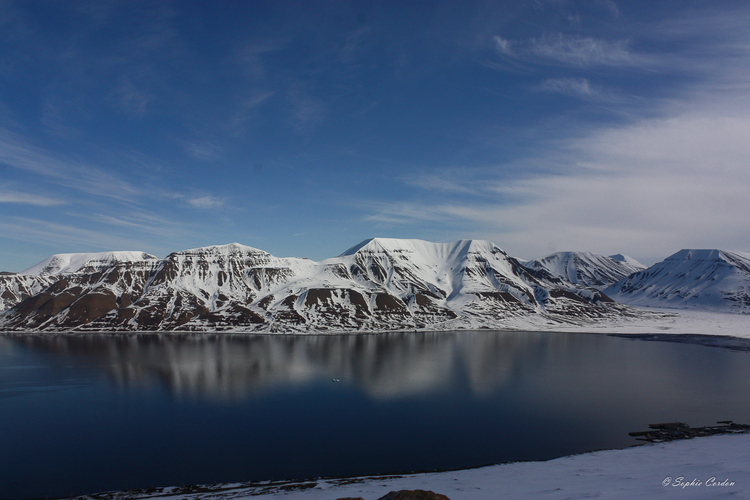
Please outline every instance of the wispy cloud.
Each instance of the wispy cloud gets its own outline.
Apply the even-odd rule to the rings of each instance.
[[[323,101],[312,96],[298,88],[292,88],[288,94],[288,100],[290,104],[290,123],[297,131],[302,132],[324,120],[327,114],[327,107]]]
[[[589,80],[585,78],[575,78],[566,77],[562,78],[551,78],[544,81],[536,87],[536,91],[560,94],[579,98],[585,100],[611,103],[618,102],[622,102],[624,99],[612,91],[605,90],[603,87],[591,84]]]
[[[642,58],[631,53],[628,49],[628,40],[619,40],[612,42],[607,40],[558,34],[557,36],[548,36],[537,39],[532,39],[529,45],[529,51],[540,58],[566,65],[577,66],[590,66],[594,65],[609,66],[632,66],[643,62]]]
[[[66,246],[71,249],[80,248],[90,248],[94,247],[103,249],[124,250],[132,249],[133,240],[132,235],[117,235],[79,227],[75,225],[28,218],[14,217],[6,217],[0,221],[0,233],[6,238],[47,246],[54,244]]]
[[[223,149],[220,145],[213,142],[205,141],[199,141],[197,142],[185,142],[184,145],[185,151],[192,157],[198,160],[205,161],[211,161],[220,158]]]
[[[199,209],[211,209],[218,208],[224,205],[225,201],[224,199],[211,196],[207,195],[205,196],[201,196],[190,198],[186,201],[193,207]]]
[[[131,201],[139,191],[133,185],[113,174],[95,166],[78,161],[63,159],[59,156],[30,144],[26,141],[7,129],[2,129],[0,136],[0,161],[7,166],[42,176],[45,180],[63,187],[123,201]]]
[[[618,6],[614,0],[597,0],[596,3],[603,6],[607,10],[615,17],[620,17],[620,11]]]
[[[132,117],[140,117],[144,116],[150,103],[154,100],[154,96],[145,91],[134,84],[131,79],[127,77],[122,77],[120,85],[117,90],[117,94],[123,111],[128,115]]]
[[[396,224],[412,224],[416,222],[429,221],[445,221],[447,212],[442,205],[436,204],[430,204],[415,202],[372,202],[368,203],[364,203],[365,208],[370,210],[371,213],[364,218],[369,221],[382,222]]]
[[[66,202],[58,198],[15,191],[9,191],[4,189],[0,189],[0,203],[6,203],[25,204],[37,206],[42,206],[46,207],[51,206],[56,206],[65,204]]]
[[[405,184],[432,191],[443,192],[461,193],[465,194],[476,193],[476,188],[467,184],[467,178],[465,170],[461,172],[452,169],[439,172],[420,175],[411,175],[401,179]]]
[[[568,35],[560,33],[556,35],[547,35],[522,41],[506,39],[499,36],[494,37],[495,49],[497,54],[503,59],[508,62],[538,65],[557,65],[575,67],[629,67],[644,66],[651,63],[650,59],[643,55],[632,52],[629,48],[629,41],[620,39],[612,41],[598,38]]]

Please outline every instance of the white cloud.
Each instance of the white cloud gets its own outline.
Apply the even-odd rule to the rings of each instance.
[[[205,196],[194,197],[187,200],[189,204],[195,208],[200,209],[211,209],[220,207],[224,205],[224,201],[223,199],[207,195]]]
[[[545,37],[530,40],[529,51],[540,58],[572,66],[588,66],[592,65],[615,66],[628,66],[635,65],[639,58],[630,53],[627,47],[628,43],[625,39],[611,42],[602,39],[586,38],[559,34],[553,37]]]
[[[475,197],[438,198],[433,202],[386,204],[377,207],[370,220],[406,223],[439,222],[447,228],[458,228],[460,237],[472,232],[475,236],[493,240],[512,254],[525,258],[539,257],[553,250],[588,250],[605,254],[626,253],[647,262],[655,262],[682,248],[717,247],[732,250],[750,250],[750,169],[746,166],[750,153],[750,116],[726,116],[709,107],[669,118],[649,119],[627,126],[598,130],[536,159],[539,164],[557,164],[564,158],[573,174],[548,174],[513,180],[503,180],[500,173],[484,172],[485,179],[471,178],[457,180],[452,175],[445,182],[474,189]],[[429,179],[424,182],[410,182],[424,189],[440,191],[441,183]],[[493,192],[497,202],[486,201]]]
[[[58,206],[66,203],[65,201],[56,198],[45,196],[26,193],[14,191],[0,190],[0,203],[6,203],[25,204],[39,206]]]
[[[512,40],[505,39],[499,36],[494,37],[497,50],[502,54],[510,56],[513,56],[513,46],[518,43]]]
[[[644,55],[632,52],[629,48],[629,41],[622,39],[611,41],[603,39],[583,36],[560,34],[554,35],[546,35],[539,38],[533,38],[523,41],[505,39],[499,36],[494,37],[495,52],[506,63],[519,64],[554,65],[583,68],[588,67],[620,67],[624,68],[649,67],[654,65],[654,60]]]
[[[436,194],[427,201],[377,207],[373,214],[385,224],[390,217],[404,223],[442,225],[444,239],[470,236],[491,239],[514,255],[531,259],[555,250],[588,250],[606,254],[623,252],[646,262],[656,262],[682,248],[717,247],[732,250],[750,250],[750,96],[750,78],[744,69],[750,61],[750,33],[747,10],[642,24],[629,32],[659,48],[653,40],[678,48],[669,53],[643,55],[632,51],[627,40],[607,41],[595,38],[561,35],[518,41],[495,38],[495,53],[505,65],[561,65],[573,68],[648,68],[655,78],[678,75],[659,92],[668,98],[654,99],[625,97],[598,86],[586,78],[548,78],[535,89],[613,105],[626,124],[569,122],[570,128],[551,135],[550,143],[539,143],[539,152],[512,163],[458,177],[454,172],[437,172],[438,180],[426,177],[408,183]]]

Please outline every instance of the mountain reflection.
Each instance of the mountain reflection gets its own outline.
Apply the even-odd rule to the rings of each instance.
[[[353,384],[374,398],[383,399],[411,396],[446,390],[456,384],[464,385],[477,395],[488,393],[510,382],[524,363],[545,357],[545,351],[557,351],[573,340],[571,335],[542,335],[532,332],[438,332],[432,333],[393,333],[349,335],[262,336],[256,335],[155,335],[13,336],[14,343],[64,358],[86,359],[98,369],[105,369],[110,377],[123,386],[163,385],[175,395],[220,400],[242,399],[274,388],[299,386],[336,380],[344,384]]]

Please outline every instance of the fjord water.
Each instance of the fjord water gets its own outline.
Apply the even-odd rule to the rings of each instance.
[[[683,343],[642,341],[586,334],[481,331],[473,332],[319,336],[172,335],[0,336],[0,498],[42,498],[155,486],[369,474],[459,468],[510,461],[546,459],[598,449],[626,447],[637,443],[627,432],[647,429],[648,423],[682,421],[698,427],[726,419],[750,424],[750,353]]]

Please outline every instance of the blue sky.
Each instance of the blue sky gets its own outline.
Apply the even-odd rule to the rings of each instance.
[[[71,1],[0,0],[0,270],[20,271],[54,253],[137,249],[162,257],[175,250],[236,241],[280,255],[326,259],[371,236],[450,241],[466,238],[489,239],[519,258],[535,258],[559,250],[585,250],[605,254],[624,253],[651,264],[684,247],[750,251],[750,8],[746,2],[651,2],[539,0],[524,2],[259,1],[245,2]]]

